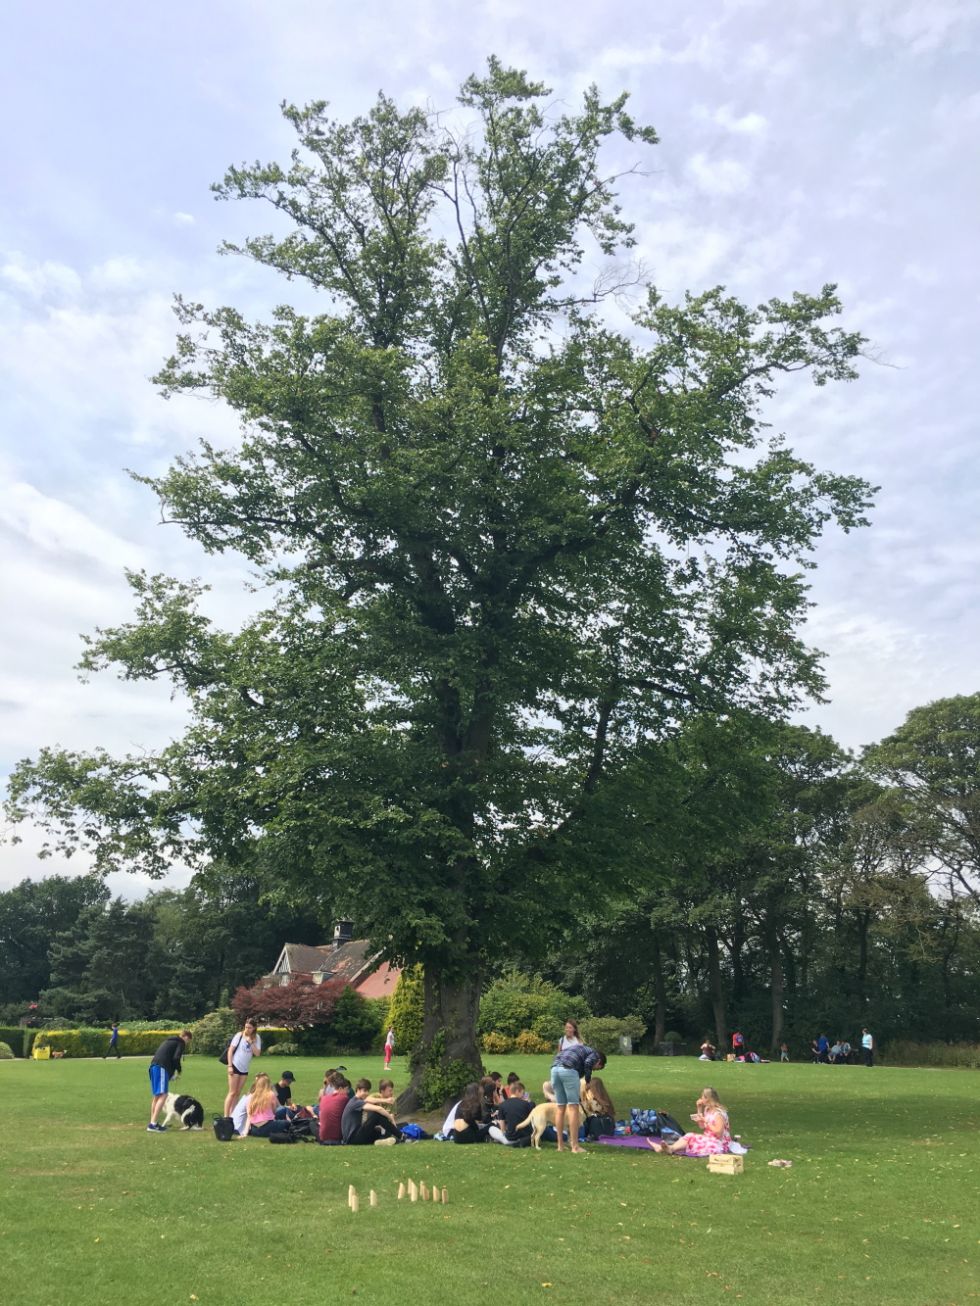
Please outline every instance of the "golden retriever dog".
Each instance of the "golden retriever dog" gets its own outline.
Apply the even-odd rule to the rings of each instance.
[[[601,1080],[594,1076],[589,1084],[583,1078],[580,1082],[580,1103],[583,1116],[590,1116],[604,1114],[612,1114],[612,1104],[605,1090]],[[540,1149],[541,1136],[547,1127],[556,1123],[558,1107],[556,1103],[548,1101],[535,1106],[527,1119],[516,1127],[514,1131],[532,1129],[531,1140],[533,1148]]]

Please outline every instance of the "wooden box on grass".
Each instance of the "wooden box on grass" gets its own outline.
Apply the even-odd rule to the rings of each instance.
[[[708,1172],[733,1175],[743,1173],[744,1164],[742,1155],[726,1154],[711,1155],[708,1159],[707,1166]]]

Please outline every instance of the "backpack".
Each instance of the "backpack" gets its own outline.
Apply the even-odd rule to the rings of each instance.
[[[233,1139],[235,1134],[234,1125],[232,1117],[214,1117],[213,1126],[214,1137],[220,1142],[227,1142]]]
[[[610,1136],[615,1134],[615,1122],[611,1117],[604,1115],[589,1116],[585,1122],[585,1135],[587,1139],[596,1140],[603,1136]]]
[[[649,1109],[631,1108],[630,1133],[637,1135],[666,1138],[681,1137],[685,1131],[672,1116],[665,1112]]]
[[[288,1122],[288,1141],[315,1141],[318,1137],[319,1124],[311,1113],[303,1117],[297,1116]]]
[[[293,1135],[291,1131],[286,1131],[268,1134],[267,1141],[274,1144],[294,1144],[300,1141],[298,1137]]]
[[[240,1034],[235,1034],[229,1040],[225,1048],[216,1058],[220,1063],[230,1067],[231,1066],[230,1051],[232,1044],[236,1043],[236,1049],[242,1039]]]

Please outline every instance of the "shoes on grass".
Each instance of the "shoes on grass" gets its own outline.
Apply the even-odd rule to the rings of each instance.
[[[395,1145],[398,1141],[395,1136],[389,1136],[387,1137],[374,1140],[374,1146],[380,1146]]]
[[[153,1123],[147,1125],[147,1132],[161,1133],[166,1131],[166,1126]]]

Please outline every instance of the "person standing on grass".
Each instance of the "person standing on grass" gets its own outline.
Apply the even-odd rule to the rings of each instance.
[[[584,1153],[579,1141],[580,1095],[580,1079],[590,1082],[593,1071],[604,1069],[606,1062],[604,1054],[580,1042],[558,1052],[551,1070],[551,1085],[554,1091],[557,1109],[555,1125],[558,1152],[564,1150],[563,1131],[567,1112],[570,1150],[575,1154]]]
[[[231,1039],[227,1054],[228,1078],[228,1089],[224,1105],[223,1116],[231,1116],[234,1108],[243,1091],[253,1056],[261,1056],[261,1039],[257,1032],[254,1020],[250,1019],[245,1022],[244,1028]]]
[[[866,1067],[872,1067],[874,1063],[874,1038],[868,1029],[865,1026],[862,1030],[861,1044],[864,1057],[864,1063]]]
[[[744,1056],[745,1048],[745,1043],[744,1036],[741,1031],[737,1029],[732,1035],[731,1042],[732,1054],[737,1058]]]
[[[159,1045],[150,1064],[149,1073],[152,1094],[150,1120],[146,1132],[166,1132],[166,1127],[158,1123],[158,1118],[169,1089],[170,1080],[181,1072],[181,1059],[192,1038],[191,1032],[185,1028],[179,1035],[167,1038]]]
[[[389,1027],[385,1040],[384,1047],[384,1062],[385,1070],[389,1070],[394,1050],[395,1042],[395,1036],[393,1027]]]
[[[108,1056],[114,1055],[117,1059],[121,1059],[121,1054],[119,1050],[119,1026],[118,1022],[113,1022],[111,1026],[111,1034],[107,1052],[102,1058],[106,1060]]]

